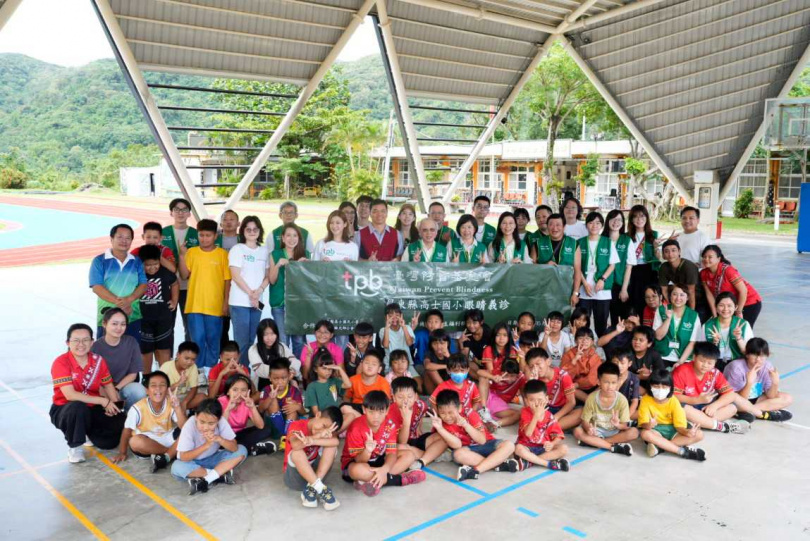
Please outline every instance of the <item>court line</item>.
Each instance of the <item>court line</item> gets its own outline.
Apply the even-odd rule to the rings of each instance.
[[[779,379],[785,379],[793,376],[799,373],[808,369],[810,369],[810,363],[809,363],[800,367],[781,375]]]
[[[52,495],[88,530],[98,539],[103,540],[110,540],[107,536],[91,521],[63,495],[56,489],[34,468],[21,456],[3,440],[0,440],[0,446],[16,461],[44,488]]]
[[[505,488],[429,520],[387,538],[383,541],[396,541],[402,539],[450,519],[467,511],[512,492],[529,484],[552,475],[559,474],[560,470],[548,470],[539,474],[506,487]],[[606,453],[604,450],[597,450],[571,461],[571,465],[575,465],[589,460]]]
[[[161,507],[204,538],[210,540],[216,540],[217,538],[208,532],[199,525],[144,485],[128,473],[113,463],[103,455],[94,449],[86,449],[90,455],[95,457],[127,481]],[[38,413],[47,418],[50,422],[50,416],[35,404],[30,401],[0,379],[0,387],[16,396],[19,400]]]
[[[774,345],[779,347],[783,347],[791,349],[795,349],[807,351],[810,351],[810,347],[793,345],[794,344],[787,344],[778,342],[768,341],[769,345]]]
[[[523,507],[518,507],[517,510],[518,511],[532,518],[535,518],[539,516],[539,515],[540,514],[530,510]]]
[[[61,464],[67,463],[68,461],[66,458],[61,460],[52,462],[44,464],[37,466],[31,466],[38,471],[50,467]],[[25,469],[21,469],[13,471],[0,474],[0,479],[3,479],[26,473],[28,473]]]
[[[568,533],[570,533],[580,538],[584,538],[588,535],[584,533],[571,527],[566,526],[562,528],[562,530]]]
[[[798,424],[788,421],[780,423],[782,424],[790,426],[807,430],[810,430],[810,427]]]
[[[442,479],[451,483],[459,487],[475,493],[481,496],[485,497],[491,494],[487,492],[470,485],[460,482],[450,477],[430,468],[424,467],[423,466],[422,470],[438,478]]]

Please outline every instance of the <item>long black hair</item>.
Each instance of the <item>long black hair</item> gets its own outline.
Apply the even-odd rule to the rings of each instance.
[[[493,242],[493,250],[496,258],[500,255],[501,243],[503,240],[503,234],[501,230],[501,226],[505,218],[511,217],[515,223],[515,228],[512,235],[516,254],[518,250],[520,250],[522,241],[521,240],[518,231],[516,218],[512,212],[506,211],[501,214],[499,218],[496,233]]]
[[[706,252],[711,251],[715,252],[715,253],[721,262],[727,265],[731,265],[731,263],[724,255],[720,247],[716,244],[712,244],[706,246],[701,253],[702,258]]]
[[[282,349],[278,326],[273,319],[264,319],[260,321],[257,330],[257,350],[263,363],[269,365],[273,361],[280,358],[286,358]],[[271,328],[277,337],[276,342],[268,348],[264,343],[263,336],[267,328]]]
[[[626,221],[623,214],[621,210],[617,209],[612,209],[607,215],[604,220],[604,226],[602,236],[609,238],[611,233],[609,222],[618,217],[622,217],[622,227],[618,230],[620,235],[624,235],[626,230]]]

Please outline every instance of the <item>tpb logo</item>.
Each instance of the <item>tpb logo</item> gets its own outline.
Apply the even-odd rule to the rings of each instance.
[[[381,277],[375,275],[373,269],[369,269],[368,275],[360,275],[362,274],[353,275],[348,271],[343,274],[344,281],[344,285],[347,290],[352,291],[355,296],[360,295],[367,297],[373,297],[378,296],[383,285],[383,281]]]

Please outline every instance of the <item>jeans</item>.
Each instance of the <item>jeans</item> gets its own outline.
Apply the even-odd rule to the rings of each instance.
[[[125,403],[124,409],[127,410],[133,405],[142,399],[147,396],[146,390],[142,383],[138,382],[131,382],[122,388],[119,392],[120,397]]]
[[[213,454],[202,459],[198,458],[190,461],[185,461],[178,459],[172,462],[171,473],[176,478],[183,481],[195,470],[199,468],[203,468],[207,470],[215,468],[219,463],[238,457],[247,458],[247,451],[244,446],[238,445],[237,450],[233,452],[221,448]],[[219,339],[219,335],[217,335],[217,340]]]
[[[230,305],[230,312],[235,341],[239,344],[240,350],[240,363],[245,366],[248,366],[248,349],[254,343],[258,326],[262,315],[261,310],[255,308]]]
[[[305,335],[297,335],[287,336],[285,329],[285,307],[274,307],[272,310],[272,316],[279,330],[279,339],[283,343],[291,347],[293,353],[296,358],[300,358],[305,343],[306,337]]]
[[[195,313],[187,314],[188,320],[188,330],[191,335],[191,340],[195,342],[200,348],[200,353],[196,361],[198,368],[213,367],[219,362],[220,342],[222,323],[222,317]]]

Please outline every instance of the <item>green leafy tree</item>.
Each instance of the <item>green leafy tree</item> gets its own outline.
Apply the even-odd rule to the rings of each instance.
[[[748,218],[753,211],[754,203],[754,195],[752,190],[747,189],[740,193],[735,201],[733,210],[735,218]]]
[[[589,154],[586,160],[583,164],[579,175],[578,176],[578,180],[587,186],[592,187],[596,185],[596,178],[599,168],[599,154]]]

